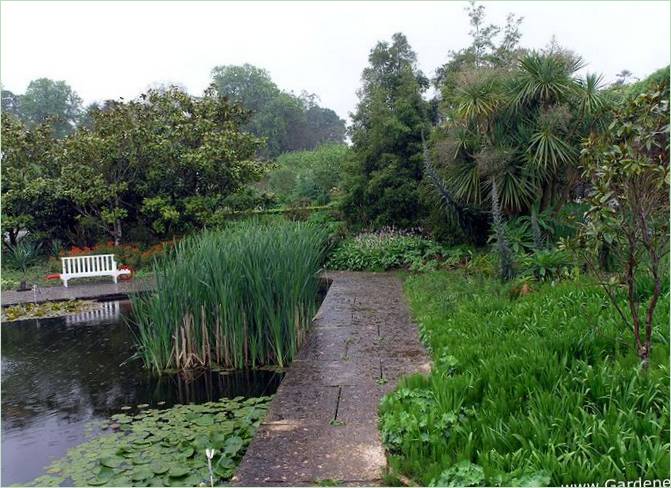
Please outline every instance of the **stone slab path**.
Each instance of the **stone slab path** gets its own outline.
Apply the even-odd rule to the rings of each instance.
[[[98,299],[124,297],[131,293],[153,289],[154,285],[153,279],[134,279],[130,281],[121,281],[117,284],[112,283],[109,277],[109,282],[81,283],[82,284],[70,283],[68,289],[62,286],[46,287],[37,288],[36,292],[31,291],[19,292],[11,290],[1,291],[1,302],[2,306],[16,305],[22,303],[70,300],[71,299]]]
[[[416,327],[411,321],[399,278],[389,273],[328,272],[325,276],[333,282],[315,319],[313,328],[297,359],[290,366],[271,404],[269,412],[247,451],[232,482],[240,486],[287,485],[314,485],[322,481],[336,481],[341,485],[375,485],[380,483],[386,463],[385,453],[379,436],[377,411],[381,397],[392,390],[401,376],[416,373],[427,373],[430,369],[430,360],[419,340]]]

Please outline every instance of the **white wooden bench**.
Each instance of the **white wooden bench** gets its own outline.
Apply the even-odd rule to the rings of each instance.
[[[106,254],[104,255],[77,256],[75,257],[62,257],[62,272],[60,277],[65,287],[68,287],[68,280],[75,278],[93,277],[102,276],[112,276],[115,284],[119,276],[129,274],[132,272],[126,269],[117,269],[117,265],[113,254]]]

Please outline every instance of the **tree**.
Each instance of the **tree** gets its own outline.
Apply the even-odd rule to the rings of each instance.
[[[19,111],[21,119],[30,125],[35,126],[51,119],[56,137],[63,137],[73,131],[80,116],[82,102],[79,97],[65,81],[54,81],[47,78],[40,78],[30,82],[24,94],[19,96]]]
[[[427,103],[421,96],[428,87],[428,79],[416,68],[416,56],[402,32],[392,35],[392,43],[380,42],[370,51],[368,67],[364,69],[362,76],[363,87],[358,91],[359,99],[356,113],[352,114],[352,124],[350,131],[352,142],[352,165],[348,170],[349,180],[346,186],[348,192],[343,201],[343,209],[350,221],[372,226],[396,225],[404,227],[416,226],[421,211],[418,194],[418,184],[422,177],[422,133],[429,130],[429,112]]]
[[[297,150],[312,149],[325,142],[336,142],[340,143],[344,142],[345,123],[331,110],[320,107],[317,103],[318,99],[315,95],[304,93],[299,97],[279,89],[266,70],[246,64],[241,66],[229,65],[215,67],[212,71],[213,82],[219,93],[244,106],[252,115],[245,128],[258,136],[266,139],[267,146],[263,155],[274,157],[285,152]]]
[[[505,26],[499,26],[492,24],[486,24],[485,18],[486,14],[484,6],[471,1],[466,9],[471,27],[469,34],[471,38],[471,45],[458,51],[450,51],[449,56],[450,60],[445,64],[437,69],[433,82],[443,97],[449,94],[455,87],[456,78],[459,73],[469,69],[486,67],[493,68],[503,68],[512,66],[520,55],[525,51],[519,48],[521,34],[519,29],[523,19],[511,13],[507,16]]]
[[[591,206],[581,233],[587,248],[586,259],[593,271],[601,276],[602,285],[626,327],[631,329],[634,335],[636,350],[643,366],[647,367],[651,350],[654,313],[662,291],[664,268],[663,262],[669,251],[669,84],[667,79],[663,83],[651,86],[651,90],[625,102],[615,110],[613,121],[604,133],[593,135],[586,140],[582,153],[582,161],[593,190],[589,198]],[[601,245],[605,241],[616,260],[615,273],[606,278],[597,264]],[[620,306],[619,290],[624,287],[628,311]],[[642,278],[650,279],[652,286],[647,293],[641,291]]]
[[[446,123],[437,134],[436,148],[449,188],[457,200],[476,207],[491,203],[492,190],[496,190],[503,214],[532,213],[532,224],[536,212],[565,203],[580,177],[577,163],[580,140],[599,128],[608,105],[601,91],[601,78],[592,74],[580,79],[574,75],[582,66],[580,59],[564,50],[525,53],[512,68],[486,67],[466,70],[455,76],[444,101]],[[505,154],[505,161],[500,161],[496,174],[482,175],[483,167],[477,156],[482,150],[497,148],[499,154]]]
[[[2,119],[2,230],[11,245],[15,247],[20,231],[34,232],[47,230],[49,220],[56,211],[54,187],[52,183],[55,170],[54,161],[56,150],[51,127],[47,124],[42,124],[30,129],[13,115],[4,113]]]
[[[2,90],[1,95],[1,105],[2,113],[6,114],[10,114],[18,118],[20,117],[20,97],[8,90]]]
[[[264,170],[264,165],[254,159],[254,154],[261,144],[257,138],[239,129],[247,121],[247,114],[240,106],[231,104],[211,87],[201,97],[195,98],[176,88],[151,91],[130,102],[108,102],[104,109],[91,111],[91,128],[82,127],[64,141],[60,190],[76,208],[80,217],[93,218],[117,245],[123,237],[123,222],[129,220],[144,220],[158,234],[163,235],[186,230],[192,225],[203,225],[196,218],[196,208],[201,214],[204,206],[213,212],[224,198],[248,183],[259,178]]]

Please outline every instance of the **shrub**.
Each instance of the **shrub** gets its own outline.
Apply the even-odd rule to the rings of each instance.
[[[291,361],[305,337],[316,309],[316,298],[319,285],[318,272],[322,263],[327,235],[323,230],[305,223],[280,222],[266,225],[250,222],[242,222],[218,231],[209,231],[185,239],[176,245],[170,256],[155,266],[157,285],[155,293],[132,297],[139,352],[147,367],[159,370],[215,366],[240,368],[267,365],[283,366]]]
[[[329,203],[339,191],[342,184],[343,164],[349,156],[349,148],[343,144],[330,144],[322,145],[313,150],[291,152],[280,155],[277,159],[277,168],[271,171],[266,178],[266,185],[269,191],[274,192],[283,203],[294,203],[305,199],[312,204],[323,205]]]
[[[598,284],[586,277],[551,284],[535,283],[533,292],[510,299],[508,285],[502,285],[495,280],[454,271],[409,276],[404,285],[423,339],[433,353],[434,365],[431,375],[410,377],[382,401],[380,421],[382,437],[389,451],[391,467],[415,479],[421,485],[477,485],[496,486],[543,485],[558,486],[576,483],[603,483],[607,480],[669,479],[669,327],[669,296],[667,291],[654,317],[657,333],[648,370],[641,368],[635,348]]]
[[[114,254],[116,259],[117,263],[129,266],[135,270],[151,267],[155,259],[162,257],[166,252],[166,250],[172,248],[177,240],[160,242],[150,246],[143,247],[133,244],[123,244],[116,246],[110,241],[99,243],[91,247],[79,247],[75,246],[66,251],[61,252],[61,256],[83,256],[99,254]],[[49,263],[51,269],[59,269],[60,263],[54,259],[54,264]]]
[[[4,258],[9,266],[26,274],[27,269],[34,264],[40,259],[40,254],[41,244],[32,240],[27,238],[22,238],[15,245],[6,244],[5,247]]]
[[[524,268],[524,272],[541,281],[550,280],[555,280],[561,277],[565,277],[570,276],[574,266],[574,262],[571,256],[568,252],[561,250],[542,249],[520,259]]]
[[[417,271],[427,266],[434,267],[438,265],[438,260],[442,259],[443,247],[432,241],[411,233],[401,231],[391,228],[386,228],[376,232],[363,233],[343,241],[335,248],[328,261],[328,268],[342,270],[358,270],[381,271],[398,268],[409,268]]]

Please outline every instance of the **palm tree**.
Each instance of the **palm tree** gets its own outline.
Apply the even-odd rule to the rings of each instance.
[[[585,135],[598,128],[599,116],[606,108],[606,101],[601,93],[601,78],[591,74],[580,80],[576,74],[584,65],[578,57],[559,51],[545,53],[532,52],[524,55],[513,70],[482,68],[461,73],[456,91],[446,101],[448,126],[442,156],[445,166],[446,186],[458,201],[482,208],[489,207],[502,261],[504,257],[503,214],[531,213],[536,246],[540,247],[542,243],[536,213],[555,204],[567,201],[570,189],[579,176],[577,162],[580,142]]]

